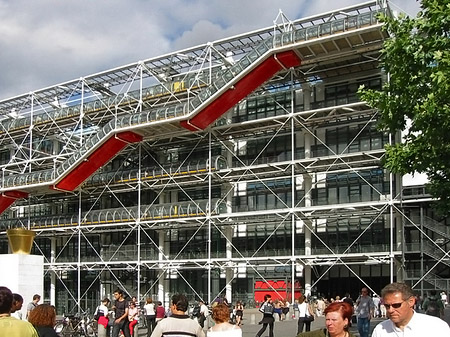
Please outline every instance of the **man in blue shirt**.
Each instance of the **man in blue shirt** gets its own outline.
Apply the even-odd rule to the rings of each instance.
[[[370,319],[374,316],[374,312],[375,306],[372,299],[369,295],[369,291],[365,286],[361,290],[361,294],[358,298],[356,302],[356,308],[357,324],[360,337],[369,337],[370,329]]]

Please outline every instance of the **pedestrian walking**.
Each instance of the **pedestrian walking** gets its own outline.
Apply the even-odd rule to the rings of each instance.
[[[370,327],[370,321],[374,314],[375,306],[372,299],[369,295],[368,287],[362,287],[360,295],[356,301],[356,307],[357,325],[360,337],[369,337]]]
[[[264,333],[268,326],[269,326],[269,337],[274,337],[274,332],[273,334],[274,326],[274,322],[275,320],[273,316],[274,311],[274,307],[272,303],[272,300],[271,295],[267,294],[264,297],[264,302],[261,306],[259,310],[263,315],[263,319],[259,323],[263,325],[261,329],[257,332],[256,337],[259,337]]]

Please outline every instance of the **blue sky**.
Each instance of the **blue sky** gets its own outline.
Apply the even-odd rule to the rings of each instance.
[[[363,0],[341,0],[337,1],[319,0],[169,0],[162,1],[146,0],[0,0],[0,100],[105,70],[181,49],[272,25],[280,10],[291,20],[309,16],[363,2]],[[391,6],[394,10],[403,11],[412,16],[416,15],[420,5],[416,0],[390,0]]]

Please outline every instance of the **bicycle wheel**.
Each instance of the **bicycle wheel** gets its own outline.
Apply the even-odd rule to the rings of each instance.
[[[87,329],[87,336],[90,337],[97,337],[97,334],[92,325],[88,325],[86,331]]]
[[[67,325],[66,325],[61,335],[64,337],[79,337],[79,333],[72,328],[71,326]]]
[[[60,322],[61,323],[56,323],[54,327],[54,329],[57,335],[60,336],[64,336],[63,331],[64,333],[65,327],[64,323]]]

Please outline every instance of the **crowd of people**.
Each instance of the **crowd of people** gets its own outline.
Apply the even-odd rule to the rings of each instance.
[[[121,331],[125,337],[137,336],[137,328],[140,320],[145,324],[147,331],[147,336],[150,337],[159,321],[166,317],[166,312],[160,301],[153,301],[152,298],[147,298],[142,308],[136,297],[132,297],[130,301],[126,299],[121,289],[116,289],[113,294],[114,298],[114,302],[110,308],[110,299],[104,298],[101,303],[96,309],[94,313],[94,317],[98,322],[98,337],[118,337]]]
[[[426,333],[435,336],[450,336],[450,326],[442,319],[447,299],[433,290],[424,300],[417,296],[406,283],[392,283],[381,289],[381,297],[375,294],[370,296],[368,288],[363,287],[357,299],[353,300],[348,293],[343,298],[337,296],[329,301],[322,298],[307,298],[303,295],[299,296],[292,305],[293,311],[292,317],[297,319],[297,337],[354,337],[349,329],[355,322],[360,337],[369,337],[371,319],[375,317],[384,318],[373,330],[371,337],[408,336],[420,336]],[[225,298],[219,297],[212,302],[210,308],[200,299],[197,314],[189,313],[189,302],[184,294],[176,294],[172,296],[168,311],[163,307],[161,302],[147,298],[142,308],[136,297],[127,301],[122,290],[115,289],[113,304],[108,298],[104,298],[95,310],[94,317],[98,323],[98,337],[118,337],[120,332],[126,337],[137,336],[136,329],[139,319],[145,322],[147,337],[161,337],[166,335],[208,337],[242,337],[242,322],[244,311],[244,305],[240,300],[232,307]],[[13,294],[7,287],[0,287],[0,337],[58,337],[54,329],[56,321],[56,311],[54,306],[47,304],[39,304],[41,297],[36,294],[27,306],[25,321],[19,314],[23,304],[23,298],[18,294]],[[274,337],[274,321],[289,317],[290,306],[287,301],[273,300],[270,294],[266,294],[263,303],[258,307],[261,313],[260,328],[255,337],[261,337],[268,328],[269,337]],[[325,316],[325,327],[311,331],[311,323],[319,316]],[[210,316],[213,323],[211,327],[205,329],[205,321]]]
[[[398,282],[389,284],[381,290],[381,297],[375,294],[370,297],[368,288],[363,287],[359,296],[354,302],[348,293],[342,300],[339,296],[326,303],[323,311],[318,309],[317,301],[310,304],[311,311],[318,315],[325,314],[325,328],[312,331],[306,325],[306,332],[303,332],[302,314],[300,314],[297,337],[354,337],[349,330],[353,322],[357,322],[357,329],[360,337],[369,337],[370,331],[370,322],[373,317],[387,318],[376,325],[372,333],[371,337],[406,336],[421,336],[427,333],[433,336],[450,336],[450,326],[443,320],[445,302],[435,296],[437,292],[431,291],[429,297],[423,303],[419,303],[418,298],[407,284]]]

